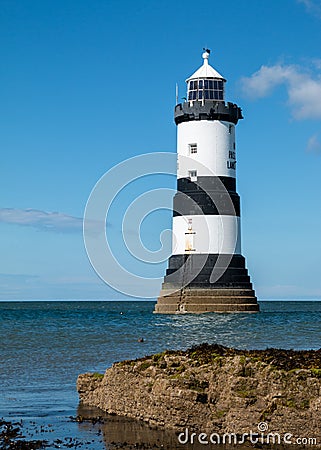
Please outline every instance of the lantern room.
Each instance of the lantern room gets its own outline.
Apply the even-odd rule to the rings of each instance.
[[[208,100],[213,101],[224,101],[224,85],[226,81],[223,76],[218,73],[214,68],[209,65],[208,61],[210,54],[210,50],[206,49],[202,55],[203,59],[203,65],[190,77],[186,80],[187,84],[187,99],[189,102],[200,101],[203,103]]]

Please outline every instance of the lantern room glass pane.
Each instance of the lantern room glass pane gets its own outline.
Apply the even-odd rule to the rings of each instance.
[[[194,80],[188,82],[188,101],[193,101],[197,100],[201,101],[205,100],[224,101],[224,83],[222,80],[212,79],[198,79]]]

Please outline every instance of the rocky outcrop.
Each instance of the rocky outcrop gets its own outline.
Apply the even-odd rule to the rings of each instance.
[[[143,420],[149,424],[182,430],[217,433],[235,433],[239,435],[252,431],[257,432],[260,423],[260,431],[284,434],[289,433],[295,437],[304,438],[315,438],[321,444],[321,351],[288,351],[284,350],[246,351],[231,349],[215,345],[211,346],[205,344],[186,351],[169,351],[140,359],[115,363],[104,375],[88,373],[78,376],[77,387],[81,402],[87,405],[98,407],[107,412]]]

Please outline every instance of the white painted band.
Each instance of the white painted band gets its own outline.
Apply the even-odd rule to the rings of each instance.
[[[236,177],[236,161],[235,138],[235,125],[228,122],[215,120],[214,121],[204,120],[198,121],[189,121],[178,124],[177,129],[177,151],[178,155],[189,156],[189,160],[184,159],[178,162],[177,178],[188,177],[190,172],[196,169],[197,161],[203,165],[203,169],[197,170],[197,175],[200,176],[214,175],[219,176]],[[193,164],[193,159],[196,164]],[[205,169],[208,168],[209,172]]]
[[[240,218],[235,216],[205,215],[191,215],[187,216],[175,216],[173,219],[173,250],[172,254],[189,254],[193,253],[198,254],[241,254]]]

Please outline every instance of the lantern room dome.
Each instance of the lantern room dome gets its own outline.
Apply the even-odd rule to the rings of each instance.
[[[226,81],[225,78],[210,65],[209,66],[208,60],[210,55],[210,51],[206,50],[202,55],[203,61],[203,65],[189,77],[186,81],[187,82],[194,79],[205,78],[212,78],[219,79],[225,81]]]
[[[211,66],[209,65],[208,61],[210,54],[210,50],[206,49],[202,55],[203,59],[203,65],[192,75],[186,80],[188,86],[187,93],[187,100],[191,102],[198,101],[204,102],[209,100],[213,101],[224,101],[224,85],[227,80]]]

